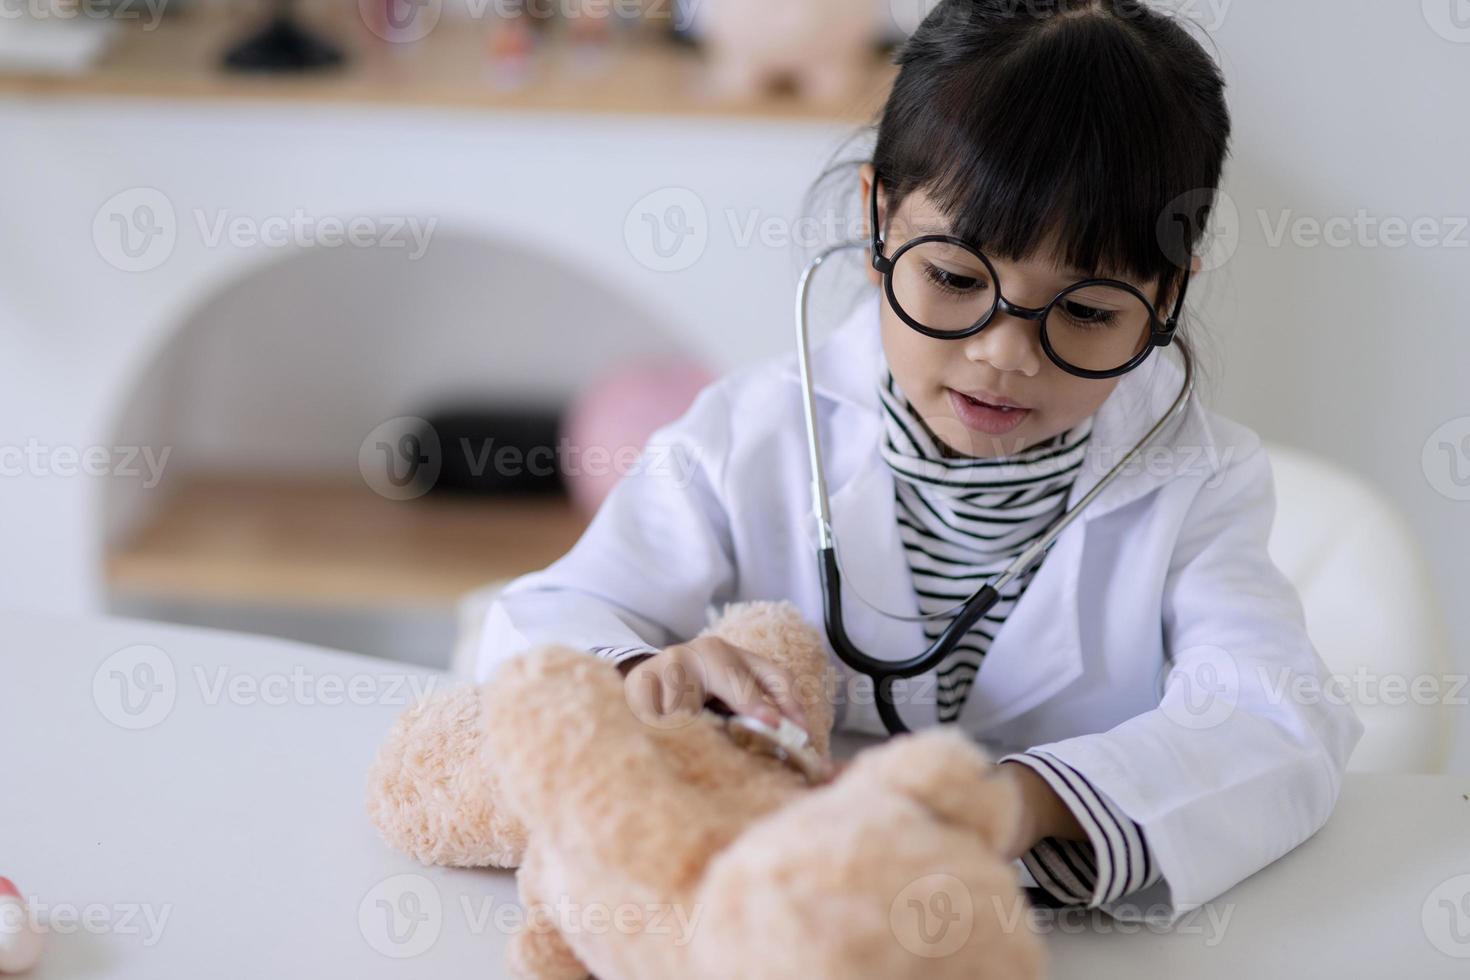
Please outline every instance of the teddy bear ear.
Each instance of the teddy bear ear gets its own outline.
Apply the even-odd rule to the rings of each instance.
[[[871,779],[918,802],[946,822],[972,830],[995,851],[1005,852],[1020,830],[1021,802],[1018,791],[1011,781],[999,777],[988,753],[963,732],[947,727],[897,737],[859,754],[842,778]]]

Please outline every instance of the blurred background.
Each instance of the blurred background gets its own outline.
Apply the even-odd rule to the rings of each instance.
[[[833,164],[862,158],[864,132],[891,81],[890,52],[931,6],[923,0],[94,0],[13,0],[0,20],[0,605],[72,613],[111,612],[281,635],[423,664],[449,666],[494,585],[564,553],[653,427],[676,416],[708,379],[789,349],[791,292],[805,255],[858,229],[855,176],[814,184]],[[1403,524],[1423,573],[1404,584],[1434,603],[1456,677],[1469,670],[1470,508],[1470,136],[1458,122],[1470,78],[1470,11],[1458,0],[1387,4],[1366,0],[1179,0],[1164,3],[1219,57],[1229,81],[1237,135],[1191,322],[1207,353],[1210,403],[1271,439],[1350,474]],[[827,299],[831,321],[858,287],[855,274]],[[1461,723],[1456,768],[1470,771],[1470,734]]]

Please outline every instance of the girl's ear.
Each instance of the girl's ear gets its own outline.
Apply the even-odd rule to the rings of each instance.
[[[872,187],[875,176],[875,169],[871,163],[864,163],[859,170],[860,184],[859,191],[863,233],[870,242],[874,232],[871,227],[870,210]],[[867,250],[868,260],[865,266],[867,279],[875,286],[881,285],[881,276],[872,265],[871,247]],[[883,188],[879,187],[879,220],[881,225],[885,220],[885,205]]]

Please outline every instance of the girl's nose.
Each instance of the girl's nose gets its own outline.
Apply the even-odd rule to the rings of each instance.
[[[1039,373],[1045,355],[1040,346],[1038,324],[997,311],[991,320],[980,332],[965,340],[965,355],[973,362],[983,362],[999,372],[1015,372],[1030,377]]]

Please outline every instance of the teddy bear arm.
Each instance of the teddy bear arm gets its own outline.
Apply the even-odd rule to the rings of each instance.
[[[1021,801],[1014,784],[999,777],[987,751],[962,732],[944,728],[898,737],[859,754],[850,768],[842,774],[844,779],[872,779],[915,800],[949,823],[975,832],[992,850],[1003,851],[1020,831]]]
[[[534,928],[528,926],[512,936],[508,951],[508,966],[512,974],[520,980],[584,980],[591,976],[569,947],[561,933],[550,927]]]
[[[436,693],[414,705],[399,718],[378,753],[368,775],[367,809],[371,820],[387,844],[427,864],[460,867],[514,867],[520,862],[527,836],[523,824],[500,803],[493,773],[484,765],[479,752],[483,739],[480,717],[480,693],[472,686]]]

